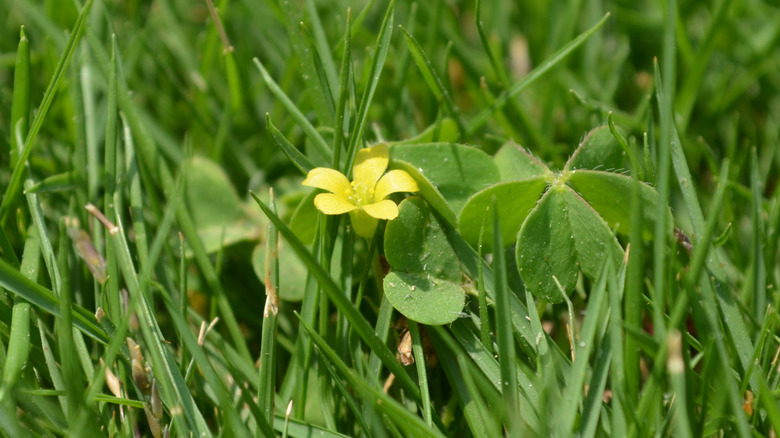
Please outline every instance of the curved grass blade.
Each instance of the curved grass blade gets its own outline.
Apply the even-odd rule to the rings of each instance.
[[[305,175],[312,169],[316,167],[312,164],[310,160],[293,145],[287,139],[276,127],[272,122],[269,114],[266,112],[266,125],[272,136],[280,148],[290,159],[297,168]]]
[[[603,26],[610,14],[608,12],[599,22],[553,54],[550,58],[498,97],[491,106],[480,112],[466,127],[466,137],[471,136],[482,126],[495,111],[503,107],[509,100],[528,87],[544,74],[586,41],[592,35]]]
[[[399,26],[405,37],[413,58],[427,84],[433,93],[437,101],[443,103],[445,108],[449,114],[457,123],[461,134],[465,132],[465,122],[460,112],[454,103],[450,94],[433,68],[431,62],[416,39],[402,26]]]
[[[327,143],[320,133],[311,123],[290,98],[284,92],[273,79],[263,66],[258,58],[254,58],[254,62],[261,74],[262,78],[271,92],[282,104],[290,113],[290,114],[304,132],[308,138],[323,156],[330,157],[332,153]]]

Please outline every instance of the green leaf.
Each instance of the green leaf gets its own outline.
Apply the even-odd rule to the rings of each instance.
[[[597,276],[604,257],[609,257],[617,264],[622,256],[622,249],[607,225],[583,199],[568,187],[564,185],[556,185],[549,190],[527,218],[520,231],[517,242],[517,262],[519,271],[529,290],[536,296],[552,303],[562,302],[564,298],[553,276],[567,294],[572,291],[576,283],[579,269],[592,280]]]
[[[405,171],[411,175],[418,184],[419,190],[417,193],[427,201],[430,207],[434,209],[446,222],[453,226],[458,222],[455,214],[450,206],[442,194],[437,188],[417,167],[410,163],[400,160],[392,160],[389,167],[392,169],[400,169]]]
[[[566,170],[584,169],[599,170],[614,172],[625,168],[624,152],[620,144],[610,130],[609,125],[603,125],[590,131],[583,140],[565,165]]]
[[[418,197],[411,197],[399,204],[399,218],[388,223],[384,243],[386,259],[394,269],[384,278],[385,295],[392,305],[407,318],[428,325],[440,325],[449,323],[457,319],[465,303],[465,295],[460,281],[461,273],[457,258],[440,226],[424,200]]]
[[[384,242],[385,256],[388,262],[394,269],[406,272],[421,272],[452,281],[460,279],[461,274],[457,259],[444,234],[435,219],[430,213],[430,209],[421,197],[410,197],[399,204],[399,218],[387,223]]]
[[[415,145],[397,145],[392,147],[390,151],[391,159],[406,161],[419,169],[424,176],[431,181],[447,201],[453,212],[457,215],[470,196],[486,187],[499,181],[499,174],[497,168],[490,157],[482,151],[476,148],[464,145],[448,143],[431,143]]]
[[[440,325],[447,324],[458,318],[465,302],[463,287],[459,284],[429,276],[421,273],[410,273],[391,271],[384,279],[385,294],[395,309],[409,319],[427,325]]]
[[[458,224],[461,234],[472,246],[476,247],[479,241],[479,235],[486,209],[490,207],[493,197],[497,200],[497,212],[500,219],[502,239],[505,245],[513,244],[520,229],[527,216],[536,205],[539,199],[548,183],[546,177],[538,176],[528,179],[497,184],[482,191],[471,197],[463,208],[459,217]],[[484,239],[482,243],[486,252],[491,252],[493,248],[492,239]],[[484,221],[485,235],[491,235],[493,227],[492,221]]]
[[[501,182],[527,179],[550,172],[548,167],[523,147],[513,142],[508,142],[502,146],[495,155],[493,159],[498,169]]]
[[[304,245],[309,245],[313,243],[315,236],[316,227],[312,226],[317,220],[319,213],[314,205],[313,201],[315,197],[319,192],[316,190],[311,190],[301,201],[295,209],[290,220],[290,228],[301,241]]]
[[[578,170],[572,172],[566,183],[580,194],[601,217],[609,224],[610,228],[618,227],[617,232],[629,236],[631,228],[631,214],[632,178],[610,172],[586,170]],[[645,183],[639,182],[639,205],[643,228],[642,234],[645,239],[653,239],[654,231],[657,214],[658,194],[655,189]],[[671,234],[672,224],[670,221],[667,225],[667,232]],[[667,216],[671,218],[671,213]]]
[[[244,206],[224,171],[215,163],[205,158],[195,157],[187,164],[185,201],[188,209],[191,214],[199,236],[203,243],[207,253],[217,252],[222,246],[227,246],[245,240],[255,240],[259,238],[263,225],[263,221],[260,215]]]

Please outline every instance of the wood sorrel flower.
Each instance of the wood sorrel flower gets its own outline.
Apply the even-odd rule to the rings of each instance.
[[[399,214],[398,207],[394,201],[386,199],[390,194],[398,192],[415,192],[419,190],[417,183],[408,173],[402,170],[392,170],[385,173],[389,160],[389,147],[384,143],[358,151],[353,169],[354,180],[350,183],[346,176],[336,170],[328,168],[313,168],[301,184],[332,192],[318,194],[314,200],[315,207],[324,214],[333,215],[349,213],[355,232],[362,237],[371,238],[379,220],[394,220]]]

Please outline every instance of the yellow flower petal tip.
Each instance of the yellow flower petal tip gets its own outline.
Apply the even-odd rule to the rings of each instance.
[[[382,143],[358,151],[353,169],[354,180],[350,182],[345,175],[336,170],[327,168],[316,168],[311,170],[302,184],[331,192],[316,195],[314,202],[316,208],[325,214],[334,215],[349,213],[352,221],[353,228],[358,235],[368,238],[372,237],[379,220],[392,220],[398,217],[398,207],[395,202],[386,198],[394,193],[405,192],[417,192],[419,187],[416,181],[405,171],[396,169],[385,173],[389,162],[389,148],[387,144]]]

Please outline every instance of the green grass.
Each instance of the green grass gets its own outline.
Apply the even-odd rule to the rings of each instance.
[[[431,2],[239,1],[189,2],[7,0],[0,3],[0,350],[0,429],[8,436],[190,436],[574,436],[775,436],[780,429],[778,308],[780,280],[780,153],[780,7],[756,0],[698,2],[656,1]],[[563,167],[587,132],[608,122],[623,155],[622,173],[651,184],[657,192],[656,219],[673,212],[674,235],[662,219],[650,224],[652,240],[642,233],[643,206],[630,202],[631,232],[617,235],[628,256],[617,267],[607,262],[592,279],[580,274],[570,298],[553,305],[528,292],[517,269],[515,249],[505,236],[499,198],[484,216],[481,231],[460,232],[457,214],[475,187],[453,202],[452,188],[436,182],[450,164],[442,162],[424,170],[396,158],[389,165],[416,176],[431,230],[466,296],[465,307],[447,325],[431,326],[404,319],[382,289],[389,268],[382,224],[373,240],[354,235],[346,216],[319,215],[302,180],[312,167],[333,167],[350,177],[357,151],[370,144],[460,143],[492,155],[512,139],[555,170]],[[404,366],[397,352],[400,343],[416,360]],[[639,200],[641,187],[637,181],[627,199]],[[471,247],[466,234],[486,244]]]

